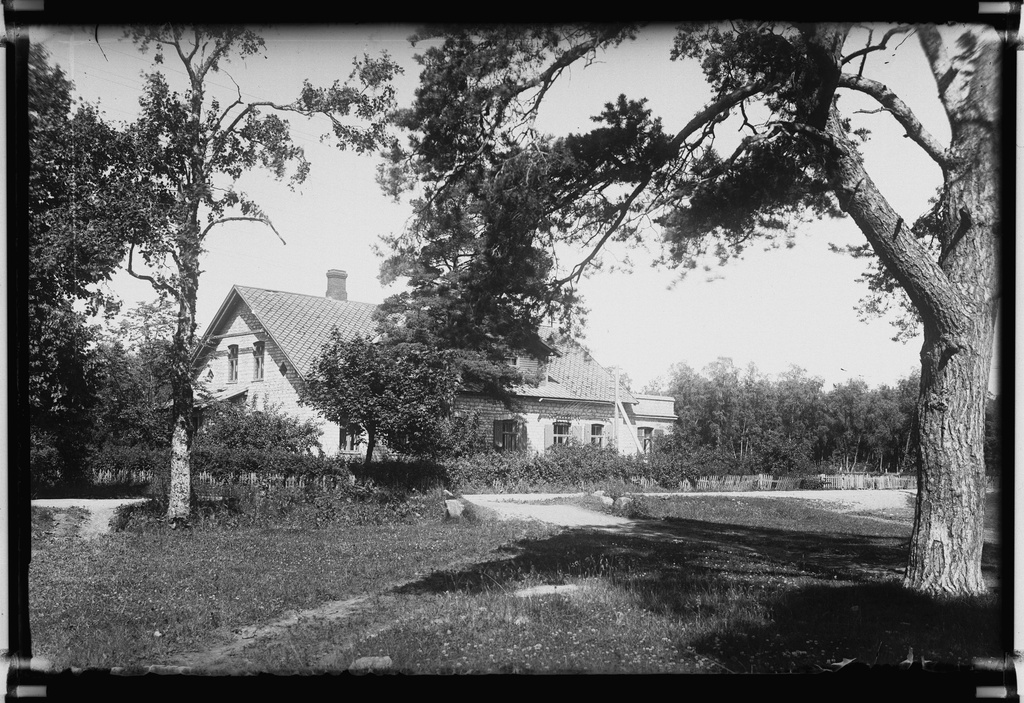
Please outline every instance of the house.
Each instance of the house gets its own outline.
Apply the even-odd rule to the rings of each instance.
[[[346,271],[328,270],[325,296],[306,295],[238,285],[233,286],[201,339],[193,358],[194,379],[216,400],[255,400],[259,405],[265,402],[299,418],[313,420],[323,426],[322,446],[328,454],[355,452],[358,439],[336,424],[323,420],[314,409],[299,404],[300,391],[314,360],[335,326],[345,338],[373,335],[375,305],[348,300]],[[558,337],[552,328],[541,328],[543,350],[511,361],[538,383],[517,388],[515,410],[509,410],[498,401],[468,392],[460,394],[455,403],[455,413],[477,413],[485,422],[487,437],[499,451],[544,450],[573,438],[578,442],[617,447],[622,453],[648,452],[655,437],[670,431],[676,418],[672,397],[635,394],[616,384],[616,377],[596,361],[580,345]]]

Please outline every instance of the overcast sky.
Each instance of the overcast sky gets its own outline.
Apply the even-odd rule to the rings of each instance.
[[[581,288],[590,311],[584,342],[604,366],[620,366],[638,390],[680,361],[698,369],[722,356],[742,367],[753,362],[763,373],[776,374],[796,365],[832,384],[861,376],[869,385],[891,384],[919,367],[920,336],[905,344],[892,341],[894,330],[884,319],[861,323],[854,308],[867,289],[855,280],[864,270],[864,262],[828,251],[828,244],[858,244],[864,239],[850,220],[817,222],[799,229],[796,248],[765,251],[755,245],[744,257],[708,274],[697,270],[680,282],[675,272],[650,267],[659,250],[657,230],[648,233],[649,250],[614,248],[604,258],[609,265],[632,259],[632,271],[605,271],[584,281]],[[200,331],[205,330],[233,283],[322,296],[325,291],[327,269],[347,270],[349,299],[377,303],[399,289],[382,287],[376,279],[380,260],[372,250],[380,235],[401,231],[411,210],[382,196],[374,179],[376,158],[341,151],[317,140],[327,125],[292,117],[292,135],[305,149],[313,168],[309,180],[294,193],[283,184],[257,174],[244,177],[241,188],[258,200],[287,244],[262,225],[225,224],[209,236],[200,285],[198,312]],[[589,117],[621,92],[634,99],[644,96],[669,133],[676,131],[707,101],[708,89],[694,63],[669,61],[672,27],[660,26],[588,67],[578,66],[551,94],[539,125],[556,135],[590,128]],[[290,27],[262,29],[268,44],[266,55],[225,64],[228,76],[214,76],[215,88],[226,98],[234,98],[233,78],[246,98],[287,102],[296,96],[304,78],[322,86],[347,77],[354,57],[387,49],[407,70],[398,84],[400,105],[411,101],[419,72],[407,39],[411,27]],[[99,104],[111,121],[132,119],[150,58],[141,55],[116,27],[100,27],[98,45],[94,30],[42,27],[29,35],[45,44],[72,81],[80,98]],[[866,153],[872,177],[906,221],[915,221],[940,182],[940,173],[884,114],[858,114],[855,121],[873,131]],[[916,36],[869,57],[864,72],[895,89],[939,140],[948,140],[948,130]],[[156,298],[148,285],[120,274],[112,284],[128,305]],[[172,82],[184,76],[170,56],[161,68]],[[859,96],[843,95],[841,106],[875,109]]]

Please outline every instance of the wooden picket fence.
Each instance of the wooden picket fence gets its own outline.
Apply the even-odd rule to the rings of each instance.
[[[874,475],[863,473],[855,473],[845,474],[841,473],[832,475],[821,475],[823,488],[835,490],[894,489],[914,489],[917,485],[916,475],[910,474],[878,474]]]
[[[768,474],[740,475],[704,476],[691,481],[684,481],[679,484],[678,489],[684,491],[708,492],[751,491],[784,491],[801,490],[806,479],[816,477],[792,476],[775,478]],[[887,474],[879,475],[857,474],[817,475],[822,489],[839,490],[878,489],[916,489],[916,477],[911,474]]]

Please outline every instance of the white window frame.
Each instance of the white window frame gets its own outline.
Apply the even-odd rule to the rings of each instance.
[[[557,445],[561,444],[563,445],[568,443],[571,436],[572,426],[570,422],[566,421],[557,421],[553,423],[552,430],[552,444]],[[564,429],[564,432],[559,432],[560,429]]]

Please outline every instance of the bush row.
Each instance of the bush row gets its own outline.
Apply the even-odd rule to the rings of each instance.
[[[780,469],[746,458],[742,461],[729,454],[699,447],[675,447],[665,443],[647,456],[621,455],[610,449],[574,444],[559,446],[543,454],[490,452],[468,455],[443,462],[408,459],[388,459],[365,466],[361,460],[291,451],[277,447],[233,447],[209,444],[194,448],[192,459],[193,476],[205,472],[227,483],[241,475],[262,476],[269,487],[272,477],[337,478],[326,482],[329,487],[349,482],[351,477],[363,484],[371,484],[401,491],[427,491],[443,487],[455,491],[581,490],[586,488],[635,485],[637,481],[670,489],[695,482],[698,477],[760,474],[816,476],[820,471],[812,465]],[[94,477],[105,471],[119,476],[145,472],[153,476],[152,495],[166,496],[169,477],[169,450],[111,445],[94,452],[90,462]],[[813,488],[815,479],[803,483]]]

